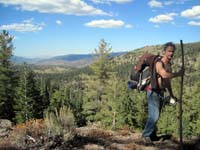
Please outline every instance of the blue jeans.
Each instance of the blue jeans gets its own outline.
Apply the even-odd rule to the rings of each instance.
[[[160,115],[161,105],[163,104],[161,104],[162,102],[161,95],[155,92],[153,92],[149,90],[148,92],[147,90],[147,94],[148,108],[148,118],[144,129],[142,135],[144,137],[150,137],[154,132],[155,134],[156,129],[156,125]]]

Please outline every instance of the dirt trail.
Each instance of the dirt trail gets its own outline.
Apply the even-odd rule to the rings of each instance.
[[[8,143],[3,145],[0,144],[0,150],[179,150],[179,145],[176,139],[171,137],[167,139],[167,138],[162,141],[158,141],[154,142],[154,146],[148,146],[142,141],[140,133],[136,133],[128,129],[122,129],[117,131],[105,130],[98,127],[79,127],[81,128],[76,128],[74,131],[74,137],[71,141],[65,142],[64,142],[62,138],[58,136],[57,138],[53,140],[48,139],[43,141],[42,143],[41,138],[42,137],[34,137],[36,142],[28,141],[30,143],[19,147],[9,144],[10,143],[12,138],[8,138],[4,143]],[[189,141],[184,140],[184,150],[200,150],[200,138],[196,138],[196,139],[187,140]]]
[[[145,145],[141,138],[141,135],[137,133],[134,133],[129,130],[121,130],[116,132],[114,131],[108,131],[96,128],[93,128],[84,127],[76,129],[77,135],[77,147],[74,147],[74,149],[95,150],[178,150],[179,146],[178,142],[174,139],[170,138],[171,139],[163,139],[162,141],[158,141],[154,142],[154,146],[145,146]],[[188,141],[189,142],[184,143],[184,150],[200,150],[200,143],[199,139],[197,140],[192,142]]]

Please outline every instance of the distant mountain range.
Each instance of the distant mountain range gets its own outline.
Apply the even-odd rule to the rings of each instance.
[[[68,54],[70,55],[65,55],[57,56],[50,58],[46,59],[38,58],[29,58],[18,56],[12,56],[11,61],[16,64],[20,64],[24,63],[24,62],[28,64],[32,64],[40,66],[42,65],[51,66],[65,66],[78,67],[83,67],[88,65],[92,63],[96,58],[94,54]],[[111,53],[111,57],[114,57],[122,55],[128,52],[114,52],[116,53]]]

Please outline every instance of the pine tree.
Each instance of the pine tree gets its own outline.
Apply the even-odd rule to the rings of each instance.
[[[93,72],[93,75],[92,75],[84,81],[85,83],[85,87],[86,87],[84,92],[86,93],[84,97],[84,104],[83,102],[84,114],[86,115],[87,121],[91,122],[95,121],[99,121],[102,120],[103,117],[102,110],[108,110],[109,108],[107,105],[106,106],[108,98],[107,100],[106,94],[107,90],[106,89],[108,84],[107,82],[110,76],[110,68],[109,63],[110,53],[112,49],[109,44],[102,39],[99,44],[99,45],[98,49],[95,49],[95,56],[99,57],[98,58],[96,62],[95,62],[90,66]]]
[[[69,100],[69,106],[73,112],[73,113],[75,117],[76,124],[79,126],[82,126],[86,124],[86,122],[84,114],[82,113],[83,111],[83,91],[84,85],[83,85],[81,76],[77,76],[79,77],[76,77],[76,79],[67,85],[67,90],[68,88],[67,92],[69,96],[68,98]]]
[[[17,82],[16,78],[17,76],[10,61],[12,54],[13,49],[13,45],[12,43],[13,37],[9,35],[10,34],[6,31],[4,29],[0,35],[0,118],[3,118],[12,119],[14,116],[13,104],[15,96],[15,90]]]
[[[40,97],[38,97],[38,99],[36,100],[35,111],[36,109],[35,117],[38,118],[42,118],[44,117],[43,114],[45,110],[49,107],[51,94],[51,82],[49,78],[40,77],[40,78],[37,83],[38,83],[37,85],[39,88]]]
[[[99,44],[99,45],[98,49],[95,49],[95,54],[98,58],[96,62],[91,65],[91,70],[92,68],[93,72],[97,77],[99,79],[102,81],[109,78],[109,72],[110,68],[108,64],[109,64],[110,52],[111,54],[112,47],[110,47],[110,46],[107,42],[106,43],[104,39],[102,39]]]
[[[15,102],[15,112],[16,114],[15,118],[16,122],[21,123],[33,118],[38,118],[36,117],[41,116],[41,112],[42,114],[44,110],[40,109],[42,105],[41,103],[41,99],[39,91],[36,85],[35,75],[34,74],[32,70],[25,64],[24,64],[22,68],[20,77],[18,90],[17,93],[17,98]]]
[[[58,90],[54,90],[54,93],[53,91],[52,95],[50,99],[50,102],[49,111],[53,111],[56,109],[62,108],[60,107],[66,104],[66,99],[65,99],[66,97],[65,96],[66,92],[65,94],[65,89],[62,87],[61,86]]]

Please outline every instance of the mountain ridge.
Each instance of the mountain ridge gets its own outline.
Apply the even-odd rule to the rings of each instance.
[[[16,64],[22,64],[24,63],[31,64],[39,66],[41,65],[41,66],[45,65],[50,66],[63,66],[76,67],[78,68],[86,66],[92,63],[96,58],[95,59],[96,55],[94,54],[67,54],[69,55],[64,55],[56,56],[49,58],[44,59],[42,58],[29,58],[18,56],[12,56],[11,61]],[[128,52],[113,52],[112,54],[111,52],[111,57],[114,57],[122,55]]]

